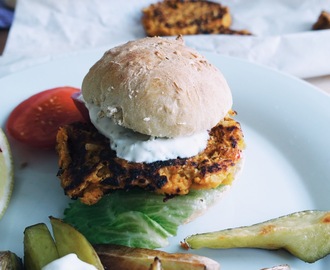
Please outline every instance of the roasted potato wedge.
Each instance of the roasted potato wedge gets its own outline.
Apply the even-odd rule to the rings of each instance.
[[[220,265],[216,262],[206,257],[191,254],[181,253],[167,253],[162,251],[140,248],[134,248],[123,246],[107,244],[102,244],[98,245],[93,245],[100,258],[105,268],[105,269],[138,270],[154,269],[175,270],[185,269],[198,270],[210,270],[208,269],[216,270],[220,269]],[[156,262],[153,261],[157,258]]]
[[[157,257],[155,257],[153,262],[152,263],[149,268],[149,270],[163,270],[161,262],[159,258]]]
[[[21,258],[20,258],[14,253],[10,251],[0,251],[0,269],[3,270],[23,270],[23,266]]]
[[[24,231],[24,264],[26,270],[39,270],[46,265],[59,257],[56,246],[52,237],[45,223],[40,223],[27,227]]]
[[[83,235],[71,226],[65,223],[61,220],[50,216],[50,221],[52,226],[54,238],[52,236],[45,223],[40,223],[27,227],[24,232],[24,264],[26,270],[39,270],[49,263],[63,256],[74,252],[80,260],[93,265],[98,269],[103,270],[103,266],[98,256],[92,246]]]
[[[213,232],[198,234],[186,237],[181,245],[185,248],[191,248],[195,249],[204,248],[226,249],[231,248],[251,248],[274,249],[285,249],[295,256],[306,262],[312,263],[326,256],[330,253],[330,212],[326,211],[301,211],[264,222],[248,226],[229,229]]]
[[[97,254],[92,246],[84,236],[72,226],[63,222],[62,220],[50,216],[50,220],[52,227],[55,241],[59,256],[61,257],[68,254],[73,253],[77,255],[79,259],[85,262],[95,266],[97,269],[102,270],[104,269],[102,264]]]

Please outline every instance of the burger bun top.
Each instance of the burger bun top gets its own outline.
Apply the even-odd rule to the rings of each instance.
[[[181,37],[174,39],[168,39],[157,37],[149,37],[132,41],[108,50],[99,61],[92,66],[83,81],[82,92],[85,102],[99,106],[102,115],[113,119],[117,124],[143,134],[160,137],[170,137],[187,136],[210,129],[226,116],[232,105],[232,96],[228,85],[222,73],[204,57],[195,50],[186,46]]]

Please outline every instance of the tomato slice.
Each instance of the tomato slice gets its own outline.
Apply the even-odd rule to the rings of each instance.
[[[35,147],[48,149],[49,148],[54,148],[56,141],[56,135],[59,127],[76,121],[84,121],[84,119],[72,100],[71,95],[80,91],[78,88],[67,86],[63,86],[43,91],[32,96],[21,103],[12,111],[8,119],[6,126],[9,135],[10,135],[17,140],[32,146]]]

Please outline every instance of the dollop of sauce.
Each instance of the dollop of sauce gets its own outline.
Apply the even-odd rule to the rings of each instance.
[[[89,111],[91,121],[101,134],[110,139],[110,146],[112,150],[116,151],[116,156],[131,162],[144,162],[149,163],[157,161],[161,161],[179,158],[186,158],[194,156],[206,148],[209,135],[207,131],[190,136],[171,138],[166,138],[154,137],[139,133],[116,124],[113,120],[105,116],[102,112],[99,107],[93,104],[84,103]]]
[[[90,264],[84,262],[79,259],[76,254],[72,253],[71,253],[51,262],[42,268],[42,270],[96,270],[98,269],[94,266]]]

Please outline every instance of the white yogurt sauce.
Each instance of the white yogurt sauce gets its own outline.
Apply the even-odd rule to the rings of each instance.
[[[76,254],[72,253],[64,256],[50,263],[43,267],[42,266],[42,270],[96,270],[98,269],[94,266],[90,264],[84,262],[79,259]]]
[[[132,130],[118,125],[113,122],[113,120],[107,117],[103,117],[99,107],[95,105],[85,103],[85,104],[89,111],[90,119],[99,132],[110,139],[110,145],[112,150],[116,151],[117,156],[131,162],[144,162],[149,163],[157,161],[162,161],[171,159],[192,157],[205,149],[208,141],[209,135],[207,131],[192,135],[193,136],[170,138],[157,138],[139,133],[135,132]]]

